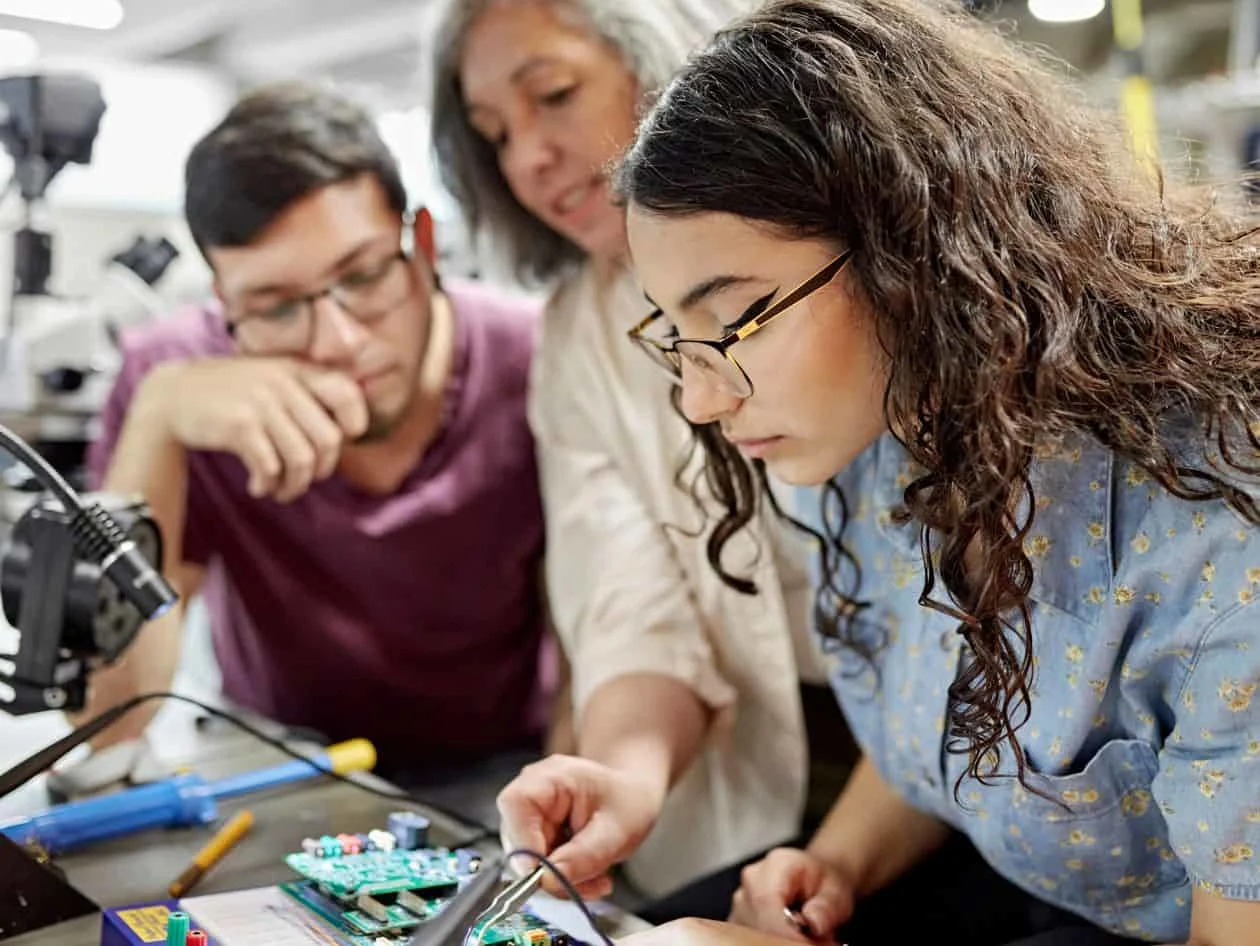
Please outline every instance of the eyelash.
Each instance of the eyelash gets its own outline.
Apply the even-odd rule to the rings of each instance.
[[[565,104],[572,96],[576,91],[578,86],[576,83],[550,92],[539,97],[545,105],[552,106],[557,106]]]
[[[558,107],[567,103],[577,90],[579,86],[575,84],[553,91],[539,97],[541,102],[548,107]],[[487,140],[495,150],[501,150],[508,142],[508,135],[504,133],[497,137],[485,136]]]
[[[750,305],[738,318],[722,327],[723,334],[730,334],[752,321],[766,310],[777,293],[777,289]]]

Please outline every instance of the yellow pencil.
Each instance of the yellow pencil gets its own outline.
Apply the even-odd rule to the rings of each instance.
[[[254,817],[249,810],[241,810],[223,828],[218,831],[202,850],[198,852],[190,866],[169,886],[169,895],[174,898],[182,897],[199,881],[201,877],[228,853],[248,832],[254,824]]]

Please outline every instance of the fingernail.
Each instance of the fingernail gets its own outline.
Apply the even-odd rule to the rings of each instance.
[[[806,936],[813,938],[814,934],[812,925],[808,919],[799,909],[789,906],[784,906],[784,915],[786,922],[798,932]]]

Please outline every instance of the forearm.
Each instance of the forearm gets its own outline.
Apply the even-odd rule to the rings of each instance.
[[[102,487],[108,492],[143,496],[162,532],[164,552],[163,569],[168,573],[180,563],[187,487],[187,455],[184,448],[171,433],[166,413],[169,399],[174,393],[168,391],[168,372],[172,366],[156,367],[141,383],[127,411]]]
[[[87,698],[83,711],[70,715],[71,725],[79,725],[144,692],[168,690],[178,662],[184,607],[178,606],[161,617],[143,627],[133,643],[114,664],[99,669],[90,676]],[[140,737],[160,708],[158,702],[149,702],[131,711],[91,741],[92,748],[100,750],[116,743]]]
[[[859,896],[864,896],[886,885],[941,846],[950,833],[946,824],[906,803],[884,780],[874,765],[865,756],[859,763],[840,797],[807,847],[809,852],[838,867],[854,880]]]
[[[138,390],[122,428],[102,486],[106,492],[143,497],[163,537],[163,572],[181,598],[179,605],[160,618],[143,626],[130,646],[115,663],[92,674],[86,707],[71,721],[82,722],[144,691],[168,689],[177,664],[186,595],[195,588],[189,571],[183,567],[181,554],[187,477],[185,449],[164,429],[161,400],[165,392],[154,390],[149,377]],[[93,742],[97,748],[140,735],[159,707],[151,703],[134,710]]]
[[[591,696],[582,712],[578,730],[578,751],[581,756],[650,780],[663,796],[688,767],[698,753],[708,730],[712,714],[691,688],[677,679],[660,674],[636,673],[617,677],[600,686]]]

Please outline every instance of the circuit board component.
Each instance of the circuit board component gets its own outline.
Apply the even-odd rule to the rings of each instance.
[[[409,946],[414,931],[439,914],[462,886],[481,869],[481,855],[475,850],[426,847],[428,822],[414,813],[400,813],[388,819],[390,830],[375,830],[362,834],[341,834],[305,839],[300,852],[287,855],[284,862],[303,879],[281,884],[280,889],[322,919],[351,946]],[[481,932],[483,946],[585,946],[532,914],[522,911]]]

